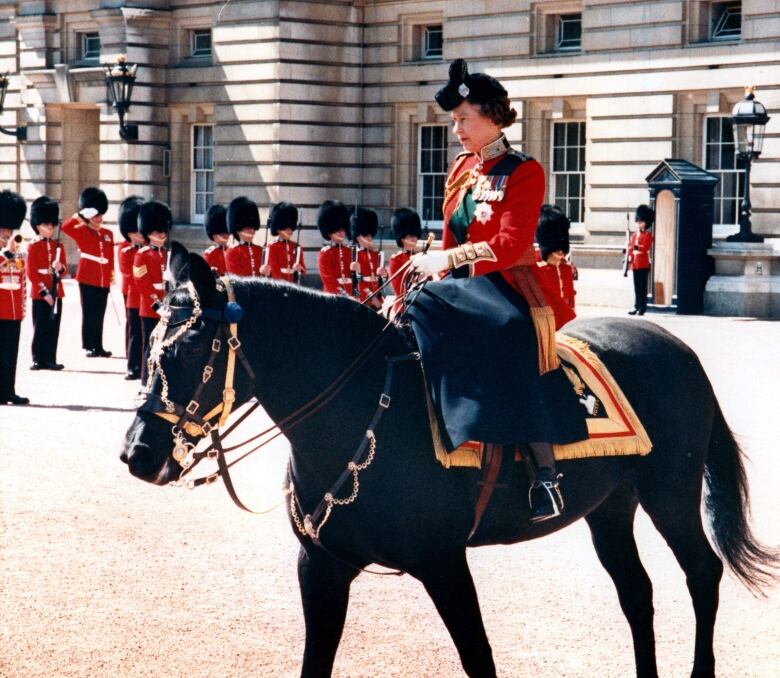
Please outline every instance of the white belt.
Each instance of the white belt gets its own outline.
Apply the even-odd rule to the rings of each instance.
[[[100,264],[105,264],[109,263],[108,258],[96,256],[91,254],[82,252],[80,256],[82,258],[94,261]]]
[[[337,278],[337,282],[340,284],[346,284],[351,283],[351,278],[347,277],[348,278]]]
[[[43,275],[51,274],[53,269],[47,268],[43,269],[37,269],[37,273]]]
[[[362,276],[361,280],[365,282],[374,282],[378,281],[378,277],[376,276]]]
[[[164,283],[154,283],[153,285],[154,289],[159,290],[164,290]]]
[[[281,268],[280,271],[284,274],[290,274],[294,273],[294,269],[290,268]]]
[[[15,291],[21,289],[21,284],[17,283],[4,282],[0,282],[0,289]]]

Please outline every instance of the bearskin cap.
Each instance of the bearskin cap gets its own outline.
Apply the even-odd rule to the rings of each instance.
[[[258,208],[255,202],[245,196],[240,196],[233,199],[229,205],[227,212],[227,225],[230,233],[236,237],[241,229],[250,228],[256,231],[259,230],[260,224]]]
[[[329,200],[325,200],[321,205],[318,211],[317,218],[317,225],[324,240],[329,240],[332,233],[342,230],[349,234],[350,226],[350,216],[348,208],[341,201]]]
[[[108,201],[105,193],[100,189],[96,187],[87,187],[81,193],[79,199],[79,211],[88,208],[93,208],[97,210],[98,214],[102,215],[106,213],[108,209]]]
[[[419,238],[422,236],[421,222],[418,214],[414,209],[408,208],[399,208],[393,214],[391,218],[391,227],[398,246],[403,248],[402,239],[407,236],[413,235]]]
[[[119,231],[126,241],[130,242],[129,233],[138,232],[138,217],[139,211],[144,200],[141,196],[133,195],[127,197],[120,203],[118,217],[118,223]]]
[[[205,216],[204,225],[206,233],[209,239],[213,240],[216,234],[228,234],[227,219],[227,208],[220,204],[213,204],[208,210]]]
[[[449,112],[466,100],[473,104],[484,104],[508,96],[507,90],[502,86],[498,80],[491,76],[483,73],[469,73],[466,61],[462,59],[456,59],[449,65],[449,76],[447,84],[436,93],[435,100],[443,110]]]
[[[570,220],[558,206],[546,204],[542,206],[536,232],[536,240],[540,248],[542,260],[546,260],[550,254],[559,250],[568,255],[570,249],[569,236]]]
[[[51,224],[57,227],[59,220],[59,204],[48,196],[41,196],[32,202],[30,209],[30,223],[35,232],[38,233],[38,226],[41,224]]]
[[[652,208],[645,204],[641,204],[636,208],[635,215],[635,222],[643,221],[646,225],[648,229],[652,227],[654,223],[655,213]]]
[[[289,229],[296,230],[298,223],[298,209],[293,203],[282,201],[274,205],[271,209],[268,220],[268,224],[272,236],[277,236],[279,231]]]
[[[354,240],[359,236],[364,236],[368,235],[375,236],[378,230],[378,218],[377,214],[373,209],[361,207],[357,207],[351,215],[350,220],[350,225],[351,239]]]
[[[4,190],[0,192],[0,228],[15,230],[19,229],[26,215],[27,209],[26,204],[22,196],[9,190]]]
[[[152,232],[157,231],[169,233],[172,225],[172,216],[171,211],[168,205],[159,201],[151,200],[141,204],[138,214],[138,230],[147,240]]]

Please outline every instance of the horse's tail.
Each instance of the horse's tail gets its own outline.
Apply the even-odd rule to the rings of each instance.
[[[716,401],[716,409],[705,467],[705,477],[707,488],[705,503],[710,519],[714,539],[721,554],[737,577],[755,594],[761,594],[763,588],[769,586],[776,577],[776,570],[780,565],[780,551],[762,545],[753,534],[748,523],[749,509],[749,493],[743,460],[744,454],[725,420],[720,407]]]

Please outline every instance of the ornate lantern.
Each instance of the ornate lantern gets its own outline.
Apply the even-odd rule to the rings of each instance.
[[[27,141],[27,127],[20,127],[8,129],[0,126],[0,133],[1,133],[11,136],[15,136],[18,141]],[[0,114],[2,114],[4,110],[4,106],[5,98],[9,84],[9,78],[7,73],[0,76]]]
[[[133,88],[136,78],[137,65],[127,66],[125,55],[120,54],[115,65],[103,65],[105,74],[109,101],[119,116],[120,136],[124,141],[136,141],[138,137],[138,126],[125,124],[124,119],[125,115],[130,108]]]

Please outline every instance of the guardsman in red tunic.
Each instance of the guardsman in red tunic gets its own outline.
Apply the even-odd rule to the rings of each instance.
[[[133,273],[139,296],[139,314],[141,319],[143,342],[143,358],[141,368],[141,382],[146,385],[147,371],[147,364],[150,336],[159,319],[157,309],[165,296],[165,271],[167,264],[167,252],[165,245],[172,223],[171,211],[167,204],[152,200],[141,205],[138,215],[138,230],[150,245],[140,248],[134,258]]]
[[[30,223],[39,237],[29,245],[27,252],[27,276],[30,282],[30,294],[32,301],[32,316],[34,331],[32,343],[32,370],[61,370],[64,366],[56,361],[56,357],[64,293],[61,277],[66,274],[67,266],[64,246],[52,237],[59,222],[59,205],[48,196],[41,196],[32,203],[30,213]]]
[[[529,492],[532,522],[559,516],[563,507],[551,443],[571,443],[587,437],[582,409],[559,363],[555,346],[555,330],[575,315],[557,294],[547,299],[535,261],[533,243],[545,189],[544,171],[537,161],[512,149],[502,131],[517,119],[505,88],[494,78],[484,73],[469,74],[466,62],[459,58],[450,65],[448,84],[435,94],[438,104],[453,117],[454,133],[466,151],[455,159],[445,186],[443,250],[414,255],[411,266],[422,275],[451,274],[440,281],[428,283],[426,295],[418,294],[407,313],[420,346],[433,399],[447,435],[446,443],[454,448],[471,439],[493,444],[522,443],[530,447],[537,471]],[[514,328],[509,337],[504,328]],[[509,418],[499,413],[511,411]]]
[[[216,276],[224,276],[226,272],[225,254],[230,235],[227,226],[227,210],[223,205],[215,204],[210,207],[205,216],[204,226],[207,235],[215,244],[204,251],[203,257],[209,265]]]
[[[397,245],[402,249],[392,256],[389,263],[389,275],[396,295],[402,294],[402,285],[404,274],[393,277],[408,261],[415,252],[418,241],[422,234],[420,218],[416,211],[410,208],[400,208],[393,213],[391,220],[391,225]]]
[[[575,296],[573,266],[564,259],[570,250],[569,235],[570,222],[562,210],[556,206],[543,204],[536,233],[536,239],[540,249],[540,260],[537,264],[542,275],[544,288],[545,296],[559,295],[571,310],[575,312]]]
[[[0,404],[25,405],[29,403],[29,399],[18,395],[15,389],[15,382],[21,324],[24,314],[26,283],[24,267],[24,256],[20,249],[21,237],[12,233],[21,226],[26,214],[26,205],[23,198],[18,194],[5,189],[0,194]]]
[[[635,222],[638,228],[630,237],[628,247],[628,262],[633,274],[635,297],[634,309],[628,311],[629,315],[644,315],[647,307],[647,288],[651,262],[650,258],[653,244],[653,236],[651,232],[655,215],[654,210],[647,205],[642,204],[637,207],[635,214]]]
[[[379,289],[380,279],[387,277],[387,271],[383,264],[382,257],[373,245],[373,240],[378,230],[378,217],[374,210],[358,206],[351,216],[350,223],[352,240],[358,245],[357,260],[350,268],[359,274],[359,298],[362,302]],[[383,299],[381,294],[376,294],[368,303],[376,309],[381,309]]]
[[[324,240],[330,243],[322,247],[318,255],[318,270],[321,278],[323,291],[329,293],[353,296],[353,280],[350,265],[352,261],[352,254],[351,249],[343,244],[347,236],[350,218],[349,211],[342,202],[331,200],[327,200],[320,206],[317,217],[317,225]]]
[[[102,227],[103,217],[108,208],[108,201],[104,192],[96,187],[88,187],[82,191],[79,201],[79,212],[62,224],[61,231],[74,240],[80,252],[80,257],[75,278],[79,284],[82,312],[82,345],[87,353],[87,357],[109,357],[113,354],[103,348],[103,323],[114,270],[114,244],[112,231]]]
[[[118,226],[124,240],[118,247],[118,264],[122,279],[122,289],[126,314],[125,337],[127,364],[125,379],[130,380],[140,379],[143,350],[143,333],[139,310],[140,300],[133,273],[133,267],[136,254],[146,244],[146,240],[138,231],[138,214],[145,199],[139,196],[129,196],[119,205]]]
[[[271,235],[278,238],[266,248],[267,262],[261,269],[261,273],[274,279],[283,280],[290,282],[298,282],[302,275],[306,274],[302,247],[293,240],[293,235],[298,226],[298,209],[293,203],[283,201],[274,205],[269,213],[268,225]]]
[[[255,202],[246,197],[240,196],[231,201],[227,211],[227,227],[238,243],[227,249],[225,255],[226,271],[237,276],[259,276],[263,261],[262,256],[262,247],[253,243],[253,239],[260,226],[258,209]]]

